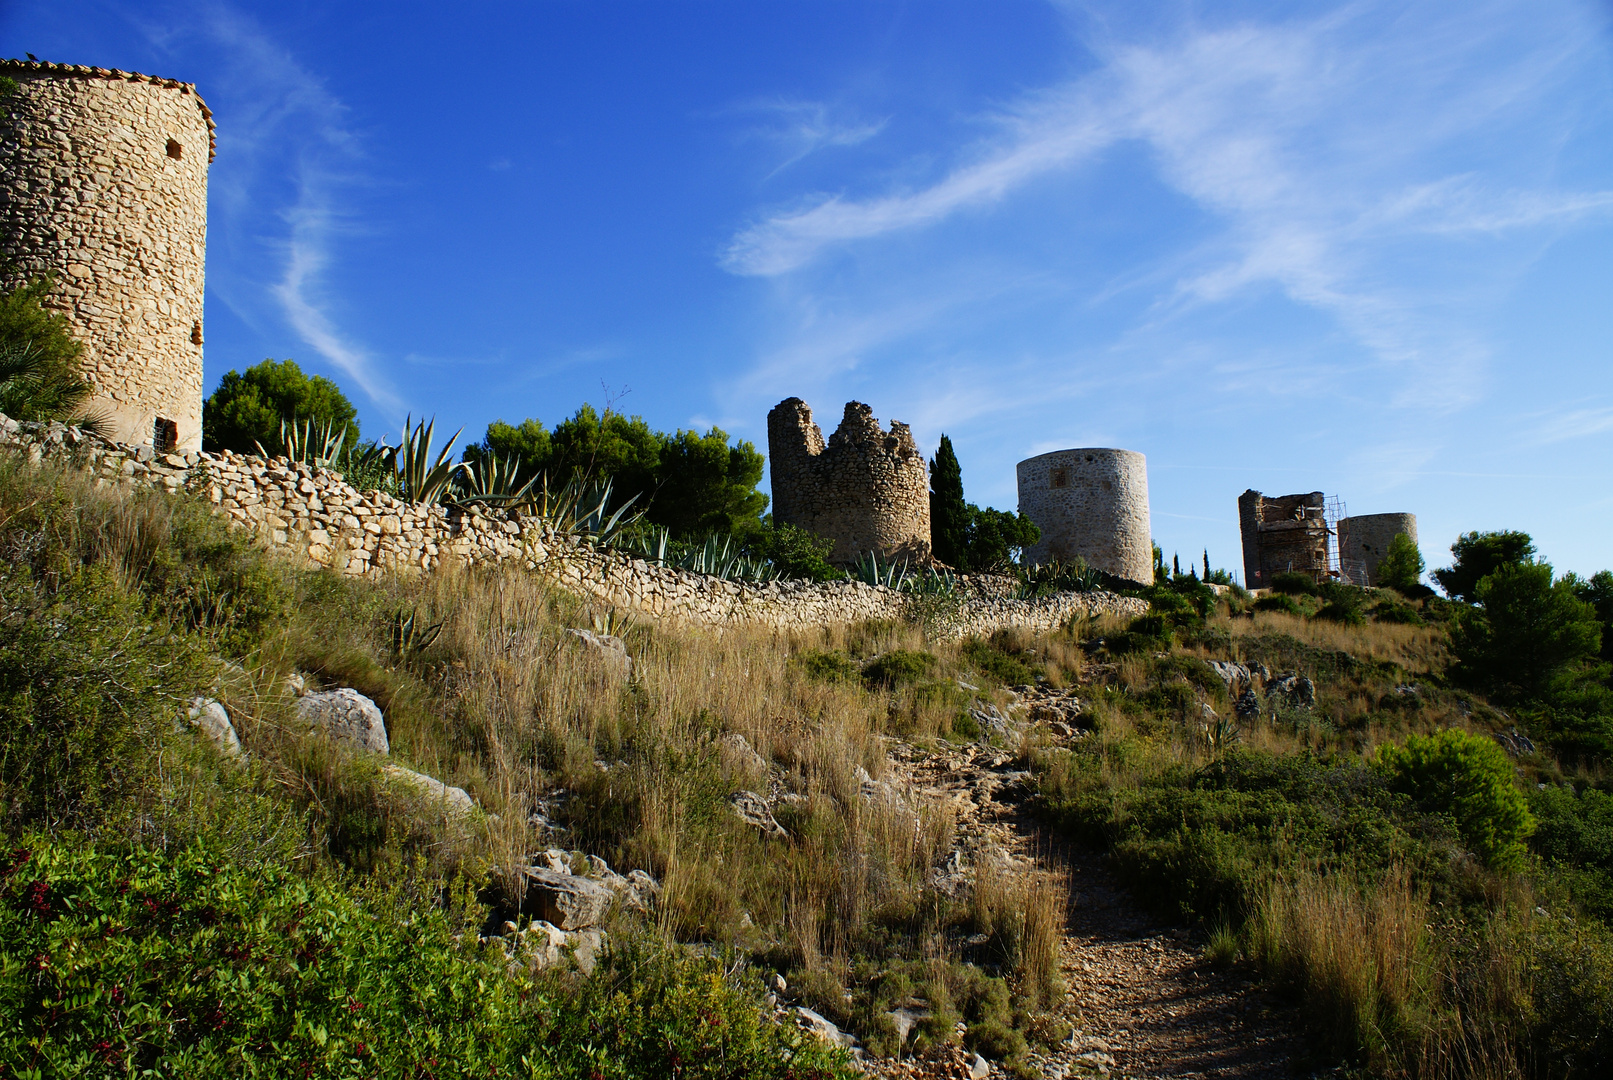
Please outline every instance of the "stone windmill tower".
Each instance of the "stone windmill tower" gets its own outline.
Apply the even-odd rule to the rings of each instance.
[[[17,82],[19,91],[0,105],[0,257],[8,286],[49,273],[55,281],[45,305],[66,315],[85,348],[82,372],[94,389],[90,410],[107,413],[113,438],[166,451],[199,449],[201,437],[203,311],[208,169],[215,146],[212,115],[191,84],[122,71],[73,65],[0,60],[0,74]]]

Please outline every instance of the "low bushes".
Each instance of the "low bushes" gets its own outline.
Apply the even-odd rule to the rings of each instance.
[[[342,1077],[465,1075],[649,1077],[743,1077],[780,1075],[781,1066],[802,1078],[846,1075],[840,1058],[792,1029],[767,1022],[758,1013],[759,986],[727,979],[714,961],[681,957],[641,941],[610,956],[591,979],[538,981],[509,967],[500,948],[480,944],[473,930],[482,914],[462,893],[445,905],[400,887],[301,876],[278,867],[237,868],[225,852],[203,842],[169,853],[138,849],[95,849],[34,836],[0,861],[0,1059],[9,1075],[82,1075],[105,1072],[166,1076],[256,1075]]]

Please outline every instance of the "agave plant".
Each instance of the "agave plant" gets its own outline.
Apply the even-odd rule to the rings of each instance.
[[[634,495],[614,511],[610,510],[612,481],[597,482],[575,477],[557,491],[550,491],[545,477],[532,504],[536,514],[552,532],[598,547],[616,547],[630,528],[638,523],[645,511],[630,511],[638,496]]]
[[[394,460],[398,471],[400,495],[411,502],[436,503],[451,493],[457,475],[467,467],[462,463],[454,463],[450,459],[453,447],[463,429],[456,432],[433,458],[431,452],[434,430],[434,419],[412,426],[412,414],[406,419],[401,444],[394,450]]]
[[[340,460],[346,439],[345,424],[339,427],[328,419],[318,423],[310,416],[302,421],[281,419],[278,444],[284,455],[294,462],[320,466],[330,466]],[[260,454],[266,458],[273,457],[260,442],[255,442]]]
[[[858,557],[848,574],[851,578],[872,585],[881,586],[897,591],[904,591],[908,583],[909,569],[906,561],[888,561],[882,565],[876,552],[870,551]]]
[[[508,508],[520,507],[532,504],[537,498],[538,477],[534,476],[522,484],[517,484],[521,462],[518,456],[500,458],[494,453],[480,455],[474,463],[465,463],[458,478],[458,501],[464,503],[477,503]]]

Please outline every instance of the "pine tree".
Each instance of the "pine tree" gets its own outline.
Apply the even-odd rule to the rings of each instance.
[[[931,513],[932,547],[935,558],[961,571],[970,569],[967,563],[969,524],[972,516],[964,498],[961,468],[948,436],[942,434],[935,458],[930,462],[931,480],[930,507]]]

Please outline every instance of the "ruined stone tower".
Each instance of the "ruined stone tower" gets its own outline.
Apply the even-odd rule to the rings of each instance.
[[[1152,542],[1145,455],[1122,449],[1085,448],[1056,451],[1019,462],[1017,469],[1019,512],[1033,521],[1041,531],[1041,538],[1023,554],[1028,563],[1064,562],[1079,558],[1098,570],[1136,582],[1147,583],[1153,579]]]
[[[1268,588],[1276,574],[1301,571],[1321,581],[1329,572],[1329,530],[1326,518],[1326,498],[1321,491],[1268,498],[1252,488],[1238,498],[1246,585],[1249,589]]]
[[[1378,585],[1377,568],[1396,535],[1403,533],[1416,545],[1417,535],[1416,515],[1409,513],[1386,513],[1342,518],[1338,524],[1338,542],[1341,575],[1353,583],[1363,585]]]
[[[805,401],[792,397],[780,402],[767,416],[774,519],[835,541],[828,560],[846,566],[870,551],[884,558],[930,559],[931,542],[927,467],[907,425],[893,420],[889,433],[884,432],[867,404],[847,402],[841,424],[826,443]]]
[[[202,330],[208,169],[214,149],[212,115],[190,84],[103,68],[0,60],[0,74],[17,82],[18,92],[0,105],[0,254],[8,265],[8,287],[48,273],[55,279],[46,305],[69,316],[75,336],[84,342],[83,374],[95,390],[88,410],[108,414],[111,436],[120,441],[183,450],[200,448],[203,379]]]

